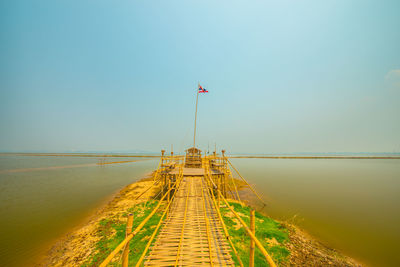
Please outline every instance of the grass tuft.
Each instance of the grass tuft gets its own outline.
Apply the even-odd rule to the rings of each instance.
[[[145,204],[143,203],[130,208],[127,213],[121,214],[122,216],[117,215],[112,218],[104,219],[99,222],[99,226],[97,234],[99,241],[97,242],[95,252],[82,266],[97,266],[124,240],[128,214],[134,214],[133,229],[134,231],[140,223],[147,217],[158,203],[158,201],[150,201]],[[154,214],[141,230],[130,242],[129,266],[134,265],[139,259],[147,244],[148,240],[152,234],[161,217],[163,208],[160,208],[159,211]],[[121,257],[122,253],[120,253],[115,256],[113,260],[108,266],[116,266],[121,264]]]
[[[289,241],[288,231],[284,226],[270,218],[257,212],[255,213],[256,221],[255,223],[256,227],[256,236],[260,241],[271,256],[276,264],[279,265],[287,263],[290,253],[285,247],[284,244]],[[249,266],[249,256],[250,238],[245,230],[241,225],[239,221],[229,209],[225,206],[221,206],[221,214],[227,227],[233,243],[244,266]],[[248,226],[250,225],[250,207],[241,205],[241,204],[234,202],[230,202],[230,204]],[[265,258],[257,247],[255,250],[255,266],[268,266]],[[239,266],[239,262],[232,251],[232,256],[237,266]]]

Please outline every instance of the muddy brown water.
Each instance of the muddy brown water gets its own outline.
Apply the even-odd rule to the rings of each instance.
[[[399,248],[400,238],[400,160],[314,159],[231,159],[232,162],[246,179],[263,195],[268,205],[264,211],[275,218],[294,222],[327,245],[335,248],[371,266],[399,266],[400,260]],[[0,156],[0,266],[24,266],[43,252],[46,247],[75,226],[106,199],[126,185],[132,183],[157,167],[158,159],[154,159],[128,163],[97,166],[98,158],[22,156]],[[105,161],[135,160],[135,158],[110,158]],[[13,172],[7,171],[17,169],[24,171]]]
[[[138,162],[98,166],[99,158],[64,157],[17,156],[0,156],[0,266],[29,266],[44,252],[49,245],[78,224],[106,199],[126,185],[138,180],[157,166],[158,160],[145,160],[138,158]],[[135,160],[135,158],[106,158],[107,162],[129,160]]]
[[[394,159],[304,159],[232,159],[231,161],[239,171],[264,197],[268,205],[264,211],[275,218],[293,222],[327,245],[337,249],[369,266],[400,266],[400,159]]]

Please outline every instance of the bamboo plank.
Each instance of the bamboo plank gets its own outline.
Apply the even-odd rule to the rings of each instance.
[[[147,257],[146,256],[145,266],[172,266],[176,264],[180,266],[208,266],[212,265],[221,266],[235,266],[231,256],[231,249],[225,238],[219,219],[214,207],[211,202],[211,198],[206,187],[204,176],[197,175],[185,177],[171,205],[170,215],[163,224],[162,228]],[[207,233],[211,239],[209,244]]]

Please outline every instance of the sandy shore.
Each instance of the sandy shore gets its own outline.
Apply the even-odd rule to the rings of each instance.
[[[124,188],[111,200],[93,213],[82,226],[70,232],[53,244],[42,259],[34,266],[81,266],[95,251],[97,242],[99,241],[98,232],[101,227],[99,223],[102,219],[114,217],[122,219],[127,209],[132,207],[136,204],[144,202],[156,194],[158,187],[153,188],[135,200],[141,193],[153,183],[151,176],[129,185]],[[281,222],[284,227],[288,229],[290,242],[285,245],[291,253],[287,266],[361,266],[361,264],[354,260],[333,249],[326,246],[297,227],[291,224],[285,222]]]
[[[139,203],[145,202],[157,192],[158,187],[155,186],[147,192],[136,199],[139,195],[153,183],[151,176],[149,176],[127,186],[117,193],[114,198],[93,212],[85,222],[75,230],[68,233],[63,237],[56,241],[35,266],[81,266],[95,250],[95,246],[99,239],[97,234],[100,228],[99,222],[105,218],[118,217],[122,217],[129,207],[130,208]]]

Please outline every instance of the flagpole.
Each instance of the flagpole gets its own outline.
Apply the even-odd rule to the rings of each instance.
[[[199,91],[199,84],[197,90],[196,104],[195,117],[194,132],[194,143],[193,147],[195,147],[196,131],[197,114],[198,99]]]

